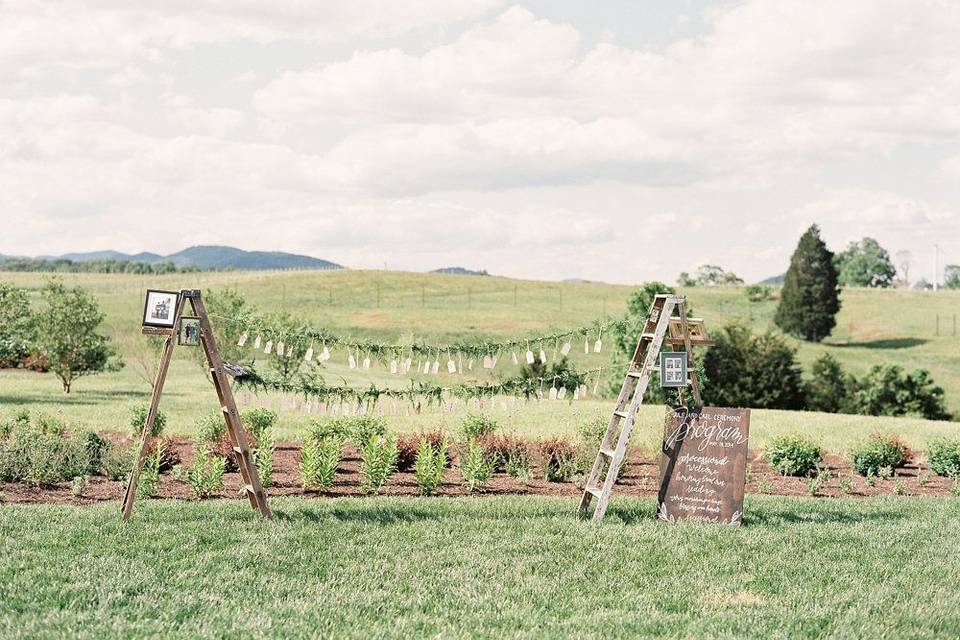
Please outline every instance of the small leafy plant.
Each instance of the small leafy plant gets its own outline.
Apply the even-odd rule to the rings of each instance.
[[[187,475],[187,481],[196,496],[201,499],[207,498],[222,490],[224,485],[224,476],[226,469],[226,461],[224,457],[210,454],[203,446],[197,448],[197,457]]]
[[[477,441],[472,441],[468,446],[466,453],[462,460],[460,469],[466,489],[471,492],[483,490],[493,473],[494,467],[493,461],[484,448]]]
[[[540,442],[539,448],[542,460],[545,479],[550,482],[566,482],[575,474],[578,448],[566,438],[556,436]]]
[[[149,405],[145,403],[131,407],[129,424],[133,438],[138,440],[142,435],[143,431],[149,411]],[[166,425],[166,415],[158,409],[149,436],[156,437],[162,433]]]
[[[808,476],[818,469],[822,461],[823,450],[809,437],[802,435],[782,435],[773,439],[766,452],[767,457],[772,467],[783,475],[798,476]]]
[[[259,479],[263,487],[268,487],[272,486],[272,478],[274,466],[275,447],[272,435],[272,429],[268,427],[262,430],[257,438],[257,448],[253,450],[252,455],[254,463],[257,469]]]
[[[435,493],[442,483],[443,475],[447,460],[445,445],[438,449],[426,440],[422,440],[417,454],[415,464],[415,476],[420,494],[429,495]]]
[[[361,462],[359,468],[359,472],[361,476],[361,488],[368,493],[376,493],[386,484],[390,477],[396,469],[398,451],[396,438],[384,435],[379,435],[369,439],[366,444],[361,450]]]
[[[165,439],[157,440],[153,450],[146,458],[142,467],[139,481],[137,485],[137,496],[140,498],[152,498],[158,493],[161,480],[161,474],[160,469],[167,447]]]
[[[817,496],[822,490],[829,480],[830,476],[829,472],[822,469],[818,469],[816,474],[805,479],[805,487],[808,493],[812,497]]]
[[[930,479],[930,475],[923,471],[919,471],[916,478],[916,482],[919,487],[923,487],[927,485]]]
[[[334,435],[318,439],[310,437],[305,441],[301,453],[301,461],[300,465],[301,481],[305,488],[315,489],[325,491],[331,488],[342,457],[342,440]]]
[[[891,470],[901,467],[907,462],[910,456],[910,451],[906,444],[895,434],[883,435],[876,433],[869,437],[867,441],[852,452],[852,460],[854,468],[860,475],[865,476],[871,475],[880,476],[882,469],[887,468]]]
[[[932,471],[940,476],[955,478],[960,477],[960,440],[941,438],[931,442],[927,450],[927,456],[928,464]]]
[[[470,441],[477,440],[492,434],[498,429],[499,425],[497,421],[490,416],[482,414],[467,414],[461,423],[460,431],[462,438],[466,441]]]
[[[215,445],[226,437],[226,425],[222,411],[213,410],[197,419],[196,424],[196,442],[200,445]]]
[[[849,494],[853,492],[853,475],[840,475],[838,478],[839,485],[841,490],[844,494]]]
[[[89,475],[79,475],[74,477],[71,483],[71,494],[76,497],[81,497],[86,489],[89,485],[90,478]]]
[[[906,491],[906,484],[902,478],[897,478],[894,483],[893,489],[894,495],[905,495]]]
[[[376,416],[365,415],[351,417],[346,419],[349,430],[349,438],[356,446],[362,450],[373,440],[386,436],[387,428],[387,424],[384,418]],[[392,445],[396,446],[395,438]]]
[[[136,453],[135,449],[130,447],[124,448],[114,446],[110,446],[104,454],[101,466],[103,474],[112,481],[125,481],[132,470]]]
[[[272,429],[278,418],[278,413],[265,408],[259,407],[244,411],[241,415],[241,421],[245,426],[247,431],[257,442],[261,441],[267,431]]]

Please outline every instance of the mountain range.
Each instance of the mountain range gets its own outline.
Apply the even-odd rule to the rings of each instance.
[[[208,245],[192,246],[176,253],[165,255],[148,252],[129,254],[111,250],[77,253],[71,253],[55,256],[37,256],[37,259],[55,260],[62,259],[78,262],[87,262],[97,260],[109,260],[152,263],[163,262],[172,262],[178,266],[194,266],[207,270],[233,269],[240,270],[297,269],[342,269],[341,265],[325,260],[304,255],[281,252],[247,251],[228,246]]]

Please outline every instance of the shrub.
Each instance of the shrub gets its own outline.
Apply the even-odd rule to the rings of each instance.
[[[810,477],[806,478],[805,483],[805,487],[808,493],[812,497],[817,496],[829,480],[830,476],[829,471],[818,469],[817,473]]]
[[[799,365],[795,357],[795,349],[780,335],[773,333],[755,334],[746,326],[734,323],[724,327],[713,335],[717,343],[708,350],[702,360],[705,374],[710,383],[704,386],[704,401],[715,406],[746,407],[796,410],[802,408],[805,400],[805,391]]]
[[[909,458],[910,454],[909,447],[895,434],[882,435],[877,433],[870,436],[864,444],[852,452],[852,460],[854,468],[862,476],[879,476],[882,468],[888,467],[892,470],[903,466]]]
[[[809,437],[802,435],[782,435],[773,439],[766,452],[767,457],[772,467],[783,475],[798,476],[807,476],[817,469],[822,461],[823,450]]]
[[[398,454],[397,459],[397,471],[402,472],[406,472],[413,468],[418,457],[421,442],[421,438],[416,434],[407,434],[398,436],[397,441]]]
[[[931,442],[927,450],[927,457],[928,463],[932,471],[940,476],[953,477],[953,478],[960,477],[960,440],[940,438]]]
[[[172,468],[180,463],[181,459],[174,446],[174,441],[172,437],[162,437],[151,442],[147,450],[147,456],[152,456],[160,452],[158,471],[162,473],[169,472]]]
[[[19,426],[14,427],[7,438],[0,443],[0,480],[19,482],[26,482],[33,486],[48,487],[67,479],[86,474],[90,466],[90,459],[83,441],[79,439],[68,438],[61,435],[45,433],[33,425]]]
[[[100,472],[103,459],[110,446],[110,442],[91,430],[87,430],[79,433],[74,436],[77,441],[80,442],[85,450],[88,463],[86,471],[86,475],[94,475]]]
[[[464,481],[464,485],[470,492],[482,490],[493,473],[493,462],[483,447],[475,441],[471,441],[461,463],[460,469]]]
[[[257,446],[252,452],[253,461],[257,469],[258,476],[263,487],[270,487],[272,484],[272,476],[274,465],[274,460],[275,448],[272,433],[272,429],[270,427],[260,431],[257,442]]]
[[[220,442],[226,434],[226,425],[222,411],[218,410],[214,410],[198,418],[196,422],[196,434],[195,439],[198,445],[215,445]]]
[[[274,426],[278,418],[278,413],[265,408],[255,408],[243,412],[241,416],[241,421],[245,426],[248,433],[258,442],[262,439],[263,434]]]
[[[950,414],[946,411],[944,391],[941,387],[935,385],[928,371],[920,369],[906,375],[898,365],[883,364],[874,366],[858,383],[853,399],[855,411],[865,415],[881,415],[888,416],[915,415],[930,419],[944,420],[950,418]]]
[[[130,413],[130,423],[131,433],[134,439],[139,439],[142,435],[149,410],[149,405],[145,403],[131,407]],[[166,417],[164,413],[158,409],[155,418],[153,426],[150,433],[150,437],[157,437],[162,433],[166,425]]]
[[[398,451],[396,437],[382,435],[370,438],[361,450],[361,462],[359,468],[359,472],[361,476],[361,488],[368,493],[376,493],[385,485],[396,468]]]
[[[497,434],[489,434],[477,440],[491,459],[495,471],[506,471],[507,462],[512,459],[518,461],[529,459],[529,444],[523,439],[513,435]]]
[[[350,426],[349,419],[345,418],[336,418],[328,417],[311,421],[308,426],[308,437],[313,439],[319,441],[329,438],[333,438],[344,441],[350,438]]]
[[[305,441],[301,453],[301,461],[300,465],[301,481],[305,488],[328,490],[333,484],[336,472],[341,461],[343,441],[339,438],[330,436],[319,439],[309,438]]]
[[[773,289],[769,285],[755,284],[744,286],[744,294],[749,302],[759,302],[768,301],[773,299]]]
[[[202,447],[197,447],[197,457],[187,475],[187,481],[194,493],[200,500],[209,497],[223,489],[226,466],[226,460],[221,456],[212,455]]]
[[[77,476],[72,479],[71,486],[71,494],[76,497],[82,497],[83,493],[89,485],[90,477],[86,474],[81,476]]]
[[[345,419],[349,428],[349,438],[358,448],[363,449],[374,439],[385,437],[387,429],[387,424],[384,418],[375,416],[356,416]]]
[[[164,458],[167,448],[167,444],[165,440],[160,439],[155,441],[151,453],[145,458],[137,486],[137,497],[144,498],[151,498],[155,496],[159,490],[161,477],[160,468]]]
[[[541,442],[539,446],[545,478],[548,482],[563,482],[569,480],[575,472],[578,449],[574,444],[564,437],[553,437]]]
[[[446,448],[445,444],[438,449],[426,440],[422,440],[415,461],[415,476],[419,491],[425,495],[431,495],[442,485],[443,473],[447,463]]]
[[[111,445],[104,454],[101,465],[101,470],[104,476],[114,481],[125,481],[132,470],[135,458],[137,454],[134,448],[130,447],[126,448],[122,448]]]
[[[66,431],[66,425],[61,419],[42,413],[38,413],[34,422],[37,428],[44,434],[58,436],[63,436]]]
[[[838,361],[830,353],[825,353],[816,359],[812,367],[811,380],[806,384],[807,396],[806,410],[833,413],[849,412],[853,410],[853,396],[855,391],[856,383],[852,376],[843,371]]]
[[[498,422],[490,416],[479,414],[467,414],[461,423],[460,431],[463,439],[469,442],[491,434],[498,429]]]

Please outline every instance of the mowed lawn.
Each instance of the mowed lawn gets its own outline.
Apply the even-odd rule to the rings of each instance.
[[[121,525],[116,504],[86,507],[0,505],[0,638],[282,637],[393,638],[425,637],[636,638],[960,638],[960,500],[949,498],[802,499],[752,496],[747,496],[745,526],[669,525],[653,520],[654,501],[615,498],[602,526],[576,519],[573,499],[528,498],[272,500],[276,520],[263,523],[238,501],[203,502],[140,501],[131,524]]]

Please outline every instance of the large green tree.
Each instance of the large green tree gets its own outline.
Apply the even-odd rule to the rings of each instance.
[[[81,287],[67,288],[58,280],[50,280],[41,292],[46,307],[38,312],[36,318],[36,343],[50,370],[54,372],[61,381],[64,393],[70,393],[74,379],[83,376],[120,368],[122,364],[106,337],[96,332],[105,317],[93,295]]]
[[[887,251],[873,238],[865,237],[858,242],[851,242],[845,250],[837,255],[835,260],[838,271],[838,280],[841,285],[882,288],[887,288],[894,285],[896,274],[896,269]]]
[[[775,322],[785,333],[813,342],[818,342],[829,335],[836,323],[835,317],[840,308],[838,277],[832,254],[821,239],[819,226],[813,224],[802,236],[792,257],[781,292],[781,299],[775,315]]]
[[[951,264],[946,266],[944,272],[944,287],[950,289],[960,289],[960,265]]]
[[[0,283],[0,367],[19,367],[31,351],[34,332],[34,315],[31,309],[26,290],[7,283]]]

